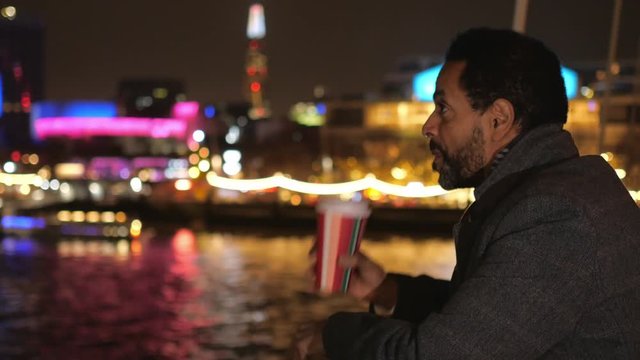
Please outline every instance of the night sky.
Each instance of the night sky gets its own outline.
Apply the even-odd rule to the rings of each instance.
[[[46,28],[45,94],[48,99],[112,99],[120,79],[133,77],[174,78],[185,81],[188,99],[202,101],[231,101],[240,99],[247,42],[245,34],[249,0],[196,0],[180,1],[158,0],[22,0],[10,1],[0,0],[0,6],[15,5],[20,15],[40,19]],[[266,51],[269,58],[270,83],[268,96],[276,114],[284,114],[295,101],[312,99],[314,85],[325,85],[329,96],[379,90],[384,73],[389,72],[400,57],[413,55],[442,56],[450,39],[458,32],[472,26],[511,27],[514,0],[423,0],[399,1],[325,0],[265,0],[267,26]],[[614,0],[530,0],[527,32],[541,39],[559,54],[563,62],[570,66],[576,63],[607,59],[609,34]],[[620,31],[619,57],[634,58],[638,52],[640,28],[640,0],[625,0]]]

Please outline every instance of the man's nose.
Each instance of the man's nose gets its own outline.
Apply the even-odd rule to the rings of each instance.
[[[435,136],[437,130],[435,124],[437,122],[435,118],[435,112],[431,113],[425,122],[422,127],[422,135],[426,137],[430,138]]]

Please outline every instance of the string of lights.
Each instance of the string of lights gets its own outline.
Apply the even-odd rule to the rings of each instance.
[[[281,174],[277,174],[271,177],[256,179],[233,179],[220,176],[212,172],[207,174],[207,181],[212,186],[229,190],[246,191],[262,191],[274,188],[280,188],[301,193],[317,195],[337,195],[362,191],[368,189],[373,189],[385,194],[394,196],[420,198],[439,196],[447,193],[447,191],[437,185],[431,186],[425,186],[421,183],[417,182],[412,182],[405,185],[401,185],[393,184],[377,179],[371,173],[362,179],[347,182],[326,184],[305,182],[289,178]]]
[[[358,180],[336,183],[313,183],[296,180],[279,173],[269,177],[253,179],[235,179],[218,175],[214,172],[208,172],[206,176],[207,183],[216,188],[243,192],[256,191],[265,191],[271,189],[279,188],[299,193],[315,195],[338,195],[358,192],[370,189],[392,196],[411,198],[427,198],[440,196],[451,193],[438,185],[432,185],[426,186],[419,182],[410,182],[405,185],[394,184],[377,179],[372,173]],[[31,185],[40,187],[44,181],[38,174],[11,174],[0,172],[0,184],[9,186],[16,185]],[[185,191],[191,189],[191,179],[177,179],[175,188],[180,191]],[[630,194],[636,201],[640,201],[640,191],[629,190]],[[178,187],[178,182],[189,182],[189,184],[182,184]]]

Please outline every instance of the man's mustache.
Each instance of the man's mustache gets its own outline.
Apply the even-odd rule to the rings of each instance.
[[[437,151],[442,155],[444,156],[446,154],[442,146],[435,141],[436,140],[431,140],[429,143],[429,148],[432,154],[436,151]]]

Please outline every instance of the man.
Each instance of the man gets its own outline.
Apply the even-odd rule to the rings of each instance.
[[[640,211],[610,166],[599,156],[580,157],[570,134],[562,129],[567,113],[567,101],[558,58],[539,41],[511,31],[481,28],[469,30],[457,36],[447,51],[445,64],[438,77],[434,99],[436,108],[423,127],[423,134],[429,139],[440,184],[445,188],[474,187],[476,200],[454,228],[457,262],[451,282],[437,280],[424,276],[415,278],[388,273],[361,254],[340,260],[353,268],[355,275],[349,293],[372,303],[370,313],[339,313],[332,316],[316,331],[298,341],[299,356],[324,350],[330,359],[545,359],[640,358]]]

